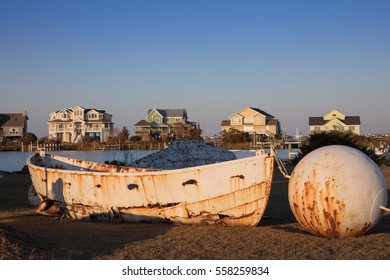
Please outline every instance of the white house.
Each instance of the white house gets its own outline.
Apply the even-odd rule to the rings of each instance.
[[[63,142],[77,142],[82,137],[86,137],[90,139],[95,139],[105,143],[108,139],[109,135],[113,133],[113,128],[112,115],[107,113],[105,110],[90,109],[86,109],[80,106],[77,106],[72,108],[65,108],[57,111],[50,114],[50,120],[48,124],[49,128],[49,138]]]

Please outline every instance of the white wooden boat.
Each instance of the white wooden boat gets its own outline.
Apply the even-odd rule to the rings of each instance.
[[[60,210],[63,214],[75,219],[117,219],[128,222],[149,221],[170,221],[175,223],[192,224],[216,224],[254,226],[258,224],[266,208],[269,198],[273,174],[275,154],[272,149],[269,155],[261,149],[252,157],[187,168],[171,170],[159,170],[121,167],[48,154],[42,151],[28,158],[27,163],[35,192],[42,204],[37,208],[43,213],[49,212],[54,208]]]

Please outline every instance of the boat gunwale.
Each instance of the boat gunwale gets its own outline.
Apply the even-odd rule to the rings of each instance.
[[[255,161],[259,159],[264,159],[268,158],[273,159],[273,154],[264,152],[265,153],[257,153],[253,156],[237,159],[209,164],[170,170],[166,169],[157,170],[159,169],[146,169],[133,167],[129,167],[123,166],[125,168],[134,169],[134,171],[124,172],[119,171],[115,172],[103,171],[87,170],[73,170],[56,168],[44,166],[40,166],[35,164],[31,161],[33,157],[40,157],[44,158],[47,156],[49,156],[55,160],[61,162],[61,158],[67,159],[71,159],[76,161],[80,161],[93,164],[96,163],[100,165],[105,165],[109,167],[116,168],[121,168],[122,166],[118,166],[74,158],[66,157],[55,155],[45,153],[45,156],[41,156],[38,152],[28,157],[27,161],[27,166],[36,169],[47,171],[54,171],[58,173],[75,174],[92,174],[102,176],[112,175],[119,176],[148,176],[146,175],[154,176],[152,175],[171,174],[182,173],[183,171],[188,172],[194,171],[195,172],[199,172],[199,170],[206,169],[222,167],[229,165],[242,163],[247,162]],[[72,165],[76,167],[78,165]]]

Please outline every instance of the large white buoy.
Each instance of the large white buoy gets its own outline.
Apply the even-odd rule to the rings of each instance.
[[[332,237],[359,236],[365,233],[379,222],[383,215],[382,207],[387,207],[387,189],[384,177],[380,169],[370,158],[360,151],[350,147],[338,145],[333,145],[316,149],[304,157],[297,165],[291,175],[288,187],[288,196],[291,209],[296,219],[306,230],[315,235]]]

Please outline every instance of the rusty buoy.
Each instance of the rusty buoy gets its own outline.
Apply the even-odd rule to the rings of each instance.
[[[317,149],[308,154],[297,164],[290,177],[288,188],[288,196],[291,209],[298,222],[308,231],[314,235],[332,237],[359,236],[365,233],[379,222],[383,215],[382,208],[387,206],[387,189],[384,177],[379,167],[370,158],[360,151],[350,147],[338,145],[332,145]]]

